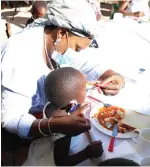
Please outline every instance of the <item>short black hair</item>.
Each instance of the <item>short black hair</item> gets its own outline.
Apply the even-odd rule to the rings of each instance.
[[[100,163],[98,166],[140,166],[140,165],[132,160],[127,159],[123,158],[111,158],[113,159],[108,159]]]
[[[69,67],[65,67],[63,68],[57,69],[49,73],[49,74],[46,78],[44,88],[45,94],[49,102],[50,102],[57,108],[61,108],[67,106],[72,100],[76,100],[76,98],[80,95],[80,91],[85,85],[85,78],[83,74],[79,71],[73,68]]]
[[[32,13],[37,14],[39,10],[43,8],[46,9],[47,9],[47,3],[44,1],[35,1],[32,6],[31,13],[34,14]]]

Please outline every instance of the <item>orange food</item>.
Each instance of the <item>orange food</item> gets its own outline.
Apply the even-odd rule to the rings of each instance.
[[[86,85],[89,86],[94,86],[95,83],[94,82],[90,82],[86,81]]]
[[[125,114],[125,110],[121,108],[115,106],[112,106],[108,107],[104,107],[98,110],[98,113],[94,116],[96,116],[100,124],[104,127],[110,130],[113,130],[114,125],[117,123],[118,123],[118,132],[123,133],[129,132],[134,130],[135,129],[131,127],[121,123],[121,120],[124,118]]]

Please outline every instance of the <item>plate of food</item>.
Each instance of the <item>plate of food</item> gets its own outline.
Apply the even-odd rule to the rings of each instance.
[[[115,137],[120,138],[131,138],[137,136],[137,134],[132,132],[137,128],[132,127],[121,122],[121,121],[124,117],[126,113],[126,110],[122,108],[115,106],[112,105],[112,106],[105,107],[103,104],[99,104],[94,107],[93,108],[90,114],[90,119],[92,123],[97,129],[106,134],[110,136],[112,136],[112,131],[116,122],[118,125],[118,135]]]

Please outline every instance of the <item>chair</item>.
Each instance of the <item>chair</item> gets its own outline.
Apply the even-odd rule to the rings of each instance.
[[[101,12],[103,16],[109,16],[110,17],[111,16],[112,8],[112,4],[104,3],[100,3],[101,8]]]

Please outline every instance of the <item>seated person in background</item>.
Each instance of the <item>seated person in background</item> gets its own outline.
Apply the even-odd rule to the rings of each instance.
[[[87,0],[87,1],[92,7],[95,12],[96,17],[97,21],[101,20],[103,16],[101,12],[100,6],[100,2],[99,4],[98,0]],[[99,48],[99,46],[96,40],[94,39],[90,46],[91,47],[95,48]]]
[[[149,0],[131,0],[133,1],[127,0],[129,1],[125,1],[121,4],[119,10],[118,8],[118,12],[122,13],[125,16],[129,16],[140,17],[144,16],[149,15],[150,9],[149,10],[149,6],[148,4]]]
[[[130,160],[123,158],[111,158],[113,159],[109,159],[104,161],[99,164],[99,166],[140,166],[140,165],[132,160]]]
[[[32,16],[31,18],[27,20],[26,27],[29,23],[30,24],[35,20],[33,19],[42,18],[44,16],[47,10],[47,3],[44,1],[35,1],[33,4],[31,11]],[[7,22],[6,25],[6,34],[8,38],[12,36],[12,31],[10,23]]]
[[[112,5],[112,10],[111,17],[109,18],[113,19],[115,13],[117,12],[121,5],[125,0],[121,0],[123,1],[115,1]]]
[[[43,1],[35,1],[32,6],[31,12],[32,16],[30,19],[29,18],[26,24],[26,27],[29,23],[30,25],[35,19],[44,17],[45,14],[47,10],[47,2]]]
[[[103,151],[101,141],[93,142],[89,144],[89,141],[86,135],[83,133],[75,137],[66,136],[62,134],[54,134],[51,139],[50,137],[47,139],[43,138],[39,139],[32,144],[29,151],[29,155],[34,155],[29,157],[25,165],[29,166],[33,165],[48,165],[67,166],[81,165],[93,165],[91,158],[97,158],[102,155]],[[61,68],[53,71],[48,75],[45,81],[45,94],[49,102],[47,104],[44,109],[43,114],[45,118],[50,118],[49,121],[54,117],[58,117],[62,116],[67,115],[71,108],[74,100],[79,104],[83,104],[86,94],[86,81],[84,75],[79,71],[73,68],[69,67],[64,67],[66,68]],[[54,150],[51,149],[50,145],[53,146],[54,144]],[[86,109],[83,107],[80,114]],[[52,144],[46,146],[47,142]],[[36,153],[38,155],[34,158]],[[37,163],[32,164],[33,161]],[[42,159],[44,163],[42,164]]]

